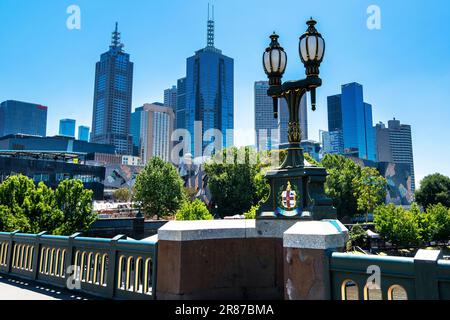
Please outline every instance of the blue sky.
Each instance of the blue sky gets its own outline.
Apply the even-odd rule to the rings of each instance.
[[[341,84],[355,81],[363,84],[365,100],[373,105],[374,123],[395,118],[412,125],[417,180],[430,173],[439,172],[450,175],[450,138],[450,48],[449,33],[450,5],[447,0],[424,1],[420,0],[319,0],[315,1],[293,0],[163,0],[0,0],[0,100],[15,99],[43,104],[49,107],[47,135],[57,134],[59,118],[75,118],[79,124],[91,126],[93,91],[95,64],[101,53],[107,50],[115,21],[119,21],[119,27],[125,47],[135,65],[133,108],[147,102],[161,101],[164,89],[174,85],[177,79],[185,75],[185,59],[206,44],[206,19],[208,2],[215,4],[216,45],[225,54],[235,59],[235,125],[237,129],[253,128],[253,82],[266,79],[261,64],[261,54],[269,42],[268,35],[275,30],[280,34],[280,41],[288,55],[288,65],[285,79],[297,79],[305,74],[297,54],[298,38],[305,30],[305,21],[311,16],[319,21],[318,28],[326,40],[327,50],[321,73],[324,83],[318,92],[318,111],[309,113],[309,136],[317,140],[319,129],[327,129],[326,96],[339,93]],[[70,30],[66,28],[67,7],[74,4],[81,8],[81,30]],[[367,9],[372,4],[381,8],[381,30],[369,30],[366,25]],[[236,139],[239,144],[253,144],[252,133],[242,133]]]

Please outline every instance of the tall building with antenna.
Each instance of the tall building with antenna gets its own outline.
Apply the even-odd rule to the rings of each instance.
[[[132,139],[130,132],[130,123],[132,100],[133,68],[133,64],[130,60],[129,54],[125,53],[123,49],[124,45],[121,43],[120,34],[118,30],[118,23],[116,23],[115,30],[112,34],[112,39],[109,51],[102,54],[99,62],[96,63],[92,132],[91,135],[91,142],[114,145],[118,154],[131,155],[133,146]]]
[[[234,60],[222,54],[222,51],[215,47],[215,33],[214,6],[211,13],[208,5],[207,36],[206,47],[195,52],[195,55],[187,59],[186,76],[183,80],[183,90],[179,89],[178,94],[183,94],[183,99],[178,99],[177,108],[177,128],[183,128],[188,130],[191,136],[191,150],[184,150],[184,153],[190,153],[196,156],[209,155],[203,153],[210,153],[233,145],[234,113]],[[221,132],[222,139],[210,137],[211,128]],[[205,152],[205,148],[215,143],[215,148],[210,148]]]

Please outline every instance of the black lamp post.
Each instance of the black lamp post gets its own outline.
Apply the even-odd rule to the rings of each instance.
[[[269,79],[269,86],[268,95],[273,98],[274,118],[278,118],[278,98],[286,99],[289,111],[288,139],[289,143],[283,147],[287,149],[286,159],[278,170],[267,172],[266,177],[271,185],[271,192],[269,198],[259,209],[258,218],[281,218],[312,219],[335,218],[336,210],[332,206],[331,200],[325,195],[324,184],[327,174],[324,168],[315,167],[310,165],[305,166],[303,151],[301,147],[302,133],[300,127],[299,110],[301,101],[306,92],[311,92],[311,99],[312,111],[316,110],[316,89],[322,85],[322,81],[319,77],[319,68],[325,54],[325,41],[315,27],[317,22],[311,18],[307,23],[309,29],[300,37],[299,46],[299,56],[305,67],[306,78],[301,80],[281,82],[287,65],[287,55],[278,42],[279,37],[275,32],[270,36],[271,42],[263,55],[263,63],[264,69]]]

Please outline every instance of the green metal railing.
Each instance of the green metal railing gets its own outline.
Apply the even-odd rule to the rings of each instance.
[[[0,231],[0,273],[11,275],[43,283],[72,289],[68,283],[72,283],[76,291],[110,299],[155,299],[157,243],[148,241],[125,240],[123,235],[110,239],[80,237],[78,233],[69,237],[45,235],[45,232],[38,234],[4,233]],[[68,268],[72,266],[73,273]]]
[[[330,259],[331,298],[335,300],[410,300],[422,299],[443,300],[450,300],[450,261],[440,259],[439,252],[434,251],[436,258],[422,259],[417,255],[413,258],[362,255],[332,252]],[[379,271],[378,283],[375,287],[377,280],[373,277],[369,279],[372,275],[376,276]]]

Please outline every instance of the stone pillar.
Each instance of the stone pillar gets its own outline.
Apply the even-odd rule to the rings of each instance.
[[[269,300],[282,300],[284,296],[283,291],[283,233],[297,221],[287,220],[212,220],[208,221],[171,221],[158,230],[157,300],[205,299],[240,300],[244,299]]]
[[[338,220],[324,220],[322,221],[311,221],[299,222],[294,225],[285,232],[283,237],[284,257],[284,295],[286,300],[331,300],[329,263],[329,259],[332,252],[337,251],[343,251],[348,239],[348,230]]]

